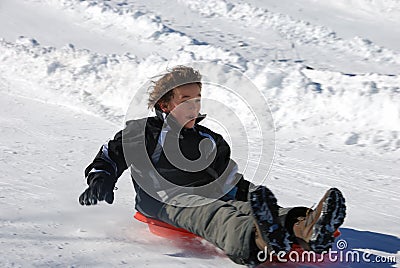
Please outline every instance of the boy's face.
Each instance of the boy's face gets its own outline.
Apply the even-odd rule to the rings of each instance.
[[[167,103],[161,105],[162,110],[167,113],[171,113],[181,126],[185,128],[193,128],[195,124],[195,121],[200,111],[201,103],[201,90],[198,84],[192,83],[194,84],[187,84],[173,89],[173,96],[171,100]]]

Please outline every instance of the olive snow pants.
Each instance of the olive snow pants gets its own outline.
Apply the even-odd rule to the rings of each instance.
[[[176,227],[183,228],[205,239],[224,251],[230,259],[239,264],[247,264],[253,249],[251,246],[251,239],[254,239],[255,222],[249,202],[237,201],[233,200],[229,201],[216,200],[197,195],[189,194],[181,194],[174,197],[166,204],[162,208],[159,213],[158,218],[163,221]],[[283,219],[289,208],[281,208],[280,215]],[[195,206],[200,203],[205,203],[205,205]],[[281,221],[284,225],[284,219]]]

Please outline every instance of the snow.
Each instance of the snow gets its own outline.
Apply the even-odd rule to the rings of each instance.
[[[95,155],[99,147],[123,125],[126,112],[133,98],[153,76],[176,64],[194,64],[201,61],[211,65],[224,64],[241,72],[254,83],[268,102],[274,120],[276,152],[272,168],[267,160],[258,168],[269,176],[266,182],[283,206],[314,205],[329,187],[342,188],[348,204],[348,213],[342,232],[350,247],[379,256],[400,256],[398,197],[400,167],[400,49],[400,2],[395,0],[359,0],[326,2],[307,0],[294,1],[227,0],[149,1],[1,0],[0,5],[0,166],[2,170],[0,184],[0,267],[58,266],[79,267],[149,266],[153,267],[193,265],[197,267],[223,266],[236,267],[234,263],[203,241],[191,246],[151,235],[143,224],[133,220],[134,194],[127,171],[118,181],[115,204],[86,208],[79,206],[77,199],[86,186],[82,171]],[[241,119],[250,123],[250,131],[256,131],[248,120],[250,113],[232,94],[204,89],[215,100],[230,104]],[[233,156],[239,163],[244,151],[233,144]],[[212,117],[217,118],[218,110],[209,109],[206,124],[213,124]],[[250,135],[249,144],[256,144],[257,138]],[[365,264],[347,264],[351,267],[365,267]],[[235,139],[221,131],[230,142]]]

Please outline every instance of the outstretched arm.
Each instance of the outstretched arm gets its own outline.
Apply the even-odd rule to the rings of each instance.
[[[113,203],[114,197],[113,191],[116,183],[123,171],[127,169],[127,165],[124,156],[122,144],[122,131],[119,131],[113,139],[103,145],[91,164],[85,169],[85,176],[89,187],[80,195],[79,199],[80,205],[95,205],[99,201],[105,201],[110,204]]]

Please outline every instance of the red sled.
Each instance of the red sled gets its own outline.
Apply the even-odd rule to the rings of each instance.
[[[191,238],[200,237],[182,228],[178,228],[169,224],[165,223],[161,221],[146,217],[146,216],[139,212],[136,212],[134,216],[135,219],[142,222],[147,223],[149,228],[150,232],[158,236],[168,238],[178,238],[180,237]],[[340,230],[336,230],[334,234],[335,238],[341,235]]]
[[[180,238],[193,238],[200,237],[182,228],[178,228],[164,222],[150,218],[146,217],[146,216],[139,212],[136,212],[134,216],[135,219],[148,224],[148,229],[149,227],[150,232],[158,236],[166,238],[175,238],[173,239]]]
[[[178,228],[171,225],[155,219],[149,218],[137,211],[134,216],[135,219],[148,224],[150,232],[158,236],[170,239],[177,240],[196,240],[197,238],[202,239],[201,237],[186,230],[182,228]],[[304,251],[301,245],[293,244],[291,250],[300,253]],[[341,235],[340,231],[336,230],[334,234],[335,238]],[[274,260],[275,262],[278,260]]]

